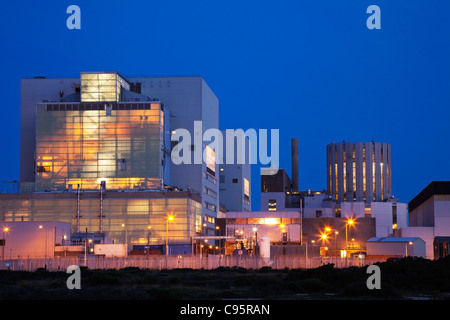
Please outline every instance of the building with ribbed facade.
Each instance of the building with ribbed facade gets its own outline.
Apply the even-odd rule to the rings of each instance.
[[[339,143],[332,143],[327,146],[327,192],[332,198],[338,202],[364,202],[366,203],[386,201],[392,197],[391,171],[391,148],[390,144],[377,142],[343,142]]]

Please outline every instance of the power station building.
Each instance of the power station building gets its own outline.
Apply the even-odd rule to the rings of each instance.
[[[385,201],[391,198],[392,194],[391,171],[391,144],[375,142],[365,142],[367,143],[358,142],[354,143],[345,141],[340,143],[332,143],[327,146],[327,194],[338,202],[363,202],[367,203]]]
[[[114,241],[130,245],[159,244],[191,244],[191,237],[217,235],[216,223],[222,207],[235,205],[230,196],[220,199],[219,166],[215,152],[201,139],[205,130],[219,128],[219,101],[202,77],[125,77],[117,72],[82,72],[79,78],[50,78],[39,77],[21,80],[20,194],[0,194],[0,220],[5,223],[23,221],[58,221],[72,224],[72,233],[83,232],[105,234]],[[207,153],[199,162],[192,161],[177,163],[171,160],[179,140],[174,139],[178,130],[188,132],[193,140],[189,146],[190,158]],[[250,211],[250,172],[241,172],[240,180],[242,187],[234,191]],[[232,164],[226,171],[234,170]]]
[[[291,142],[292,154],[292,181],[285,170],[280,169],[276,175],[270,176],[261,176],[261,210],[271,212],[274,218],[277,212],[295,211],[300,213],[300,217],[302,228],[302,243],[321,240],[321,236],[325,234],[331,247],[346,248],[356,252],[365,249],[368,240],[375,237],[385,237],[392,236],[396,230],[408,226],[408,207],[406,203],[401,203],[391,195],[391,150],[389,144],[379,143],[353,143],[345,142],[337,144],[333,143],[327,146],[327,182],[328,190],[308,190],[300,191],[298,176],[298,140],[293,138]],[[333,244],[334,232],[336,236],[335,245]],[[353,221],[351,226],[347,221]]]

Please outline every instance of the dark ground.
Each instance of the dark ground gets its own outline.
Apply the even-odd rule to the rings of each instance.
[[[0,270],[0,300],[213,300],[236,299],[291,300],[365,300],[386,299],[393,300],[416,299],[430,299],[445,300],[450,299],[450,256],[439,260],[430,260],[409,258],[377,264],[381,271],[381,289],[368,290],[366,283],[368,278],[367,267],[355,267],[340,269],[327,265],[314,269],[295,269],[273,270],[269,268],[254,270],[238,268],[220,268],[212,270],[179,269],[171,270],[148,270],[133,268],[127,268],[119,270],[90,270],[81,268],[81,290],[69,290],[65,284],[70,275],[65,272],[48,272],[42,269],[34,272]]]

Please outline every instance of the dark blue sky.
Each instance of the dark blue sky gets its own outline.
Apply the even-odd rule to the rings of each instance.
[[[432,180],[450,180],[450,26],[448,22],[450,1],[392,1],[370,0],[276,1],[231,0],[223,1],[74,1],[10,1],[0,9],[0,41],[2,48],[0,123],[1,136],[0,182],[19,179],[20,105],[20,78],[37,76],[58,77],[78,77],[81,71],[117,70],[125,76],[154,75],[202,75],[220,100],[220,129],[233,128],[280,129],[280,164],[290,174],[290,138],[299,137],[300,158],[300,188],[318,190],[326,188],[326,145],[333,141],[369,141],[386,142],[392,145],[392,175],[393,193],[401,202],[408,202]],[[68,30],[66,26],[66,9],[71,3],[81,7],[81,30]],[[381,8],[381,30],[368,30],[366,8],[373,3]],[[253,171],[253,209],[259,209],[260,171],[255,167]]]

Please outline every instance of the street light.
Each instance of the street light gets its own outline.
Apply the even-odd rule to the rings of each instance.
[[[255,238],[255,256],[258,256],[258,243],[257,236],[258,236],[257,232],[257,228],[255,227],[253,227],[253,230]]]
[[[43,226],[44,225],[39,225],[38,228],[44,231],[45,236],[45,246],[44,244],[45,252],[44,256],[45,258],[45,270],[47,267],[47,250],[48,252],[47,245],[47,230],[44,230],[44,229]]]
[[[334,237],[335,251],[335,255],[337,258],[337,235],[340,233],[336,230],[334,230]],[[328,235],[327,233],[323,233],[321,236],[322,240],[324,240],[324,241],[328,239]],[[331,233],[332,230],[333,232],[333,229],[329,227],[325,227],[325,231],[329,233]]]
[[[6,234],[9,230],[9,228],[8,227],[4,227],[3,230],[3,239],[2,254],[2,260],[4,260],[4,250],[6,243]]]
[[[405,248],[406,252],[405,253],[405,257],[409,256],[408,255],[408,245],[412,245],[414,243],[410,241],[409,242],[405,244]]]
[[[346,235],[346,240],[345,257],[346,265],[347,267],[348,247],[348,226],[352,226],[355,222],[354,219],[350,218],[346,221],[345,225]]]
[[[346,252],[348,249],[348,226],[352,226],[354,223],[354,219],[349,218],[346,222],[345,226],[346,228]]]
[[[171,215],[167,217],[166,222],[166,256],[168,256],[168,228],[169,220],[171,223],[174,219],[173,215]]]
[[[150,243],[150,241],[151,227],[149,224],[147,227],[148,232],[147,237],[147,258],[149,257]]]

